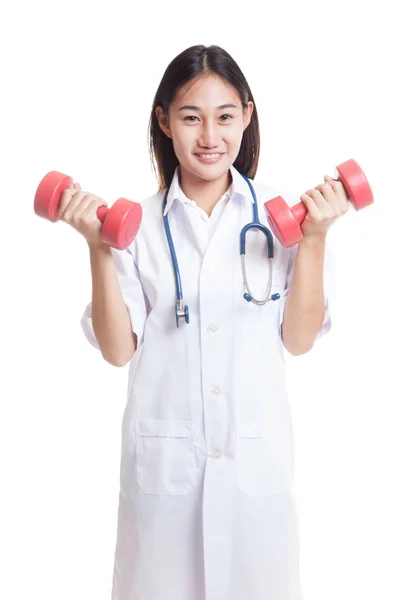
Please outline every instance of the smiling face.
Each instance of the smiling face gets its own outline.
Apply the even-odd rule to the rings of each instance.
[[[179,91],[170,106],[168,116],[163,113],[162,107],[157,107],[156,112],[160,127],[166,135],[172,139],[174,150],[181,166],[181,177],[194,182],[205,181],[210,182],[226,177],[227,172],[236,159],[239,152],[244,131],[250,121],[254,103],[249,100],[247,108],[243,108],[239,95],[235,88],[215,74],[199,75]]]

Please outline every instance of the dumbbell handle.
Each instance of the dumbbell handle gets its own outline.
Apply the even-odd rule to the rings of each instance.
[[[103,205],[98,208],[96,213],[97,217],[101,222],[102,223],[104,223],[106,217],[110,209],[107,206]],[[57,209],[58,211],[58,207],[57,205]]]
[[[296,222],[300,225],[302,224],[306,217],[308,212],[308,210],[304,202],[302,202],[302,201],[290,208],[290,210]],[[345,185],[346,193],[349,196],[348,192]],[[337,180],[337,181],[341,181],[341,180],[340,176]],[[343,183],[345,186],[344,182],[341,183]]]
[[[282,245],[287,248],[299,243],[303,238],[301,226],[309,212],[306,204],[302,201],[290,208],[281,195],[277,197],[265,202],[264,206],[267,212],[267,219],[272,230]],[[373,203],[374,201],[372,190],[362,170],[356,161],[350,159],[336,167],[338,174],[335,179],[341,183],[345,190],[348,202],[350,202],[357,211]]]
[[[103,205],[104,206],[100,206],[97,210],[97,213],[96,213],[99,220],[103,223],[109,211],[109,209],[108,207]]]
[[[109,208],[104,205],[99,206],[96,212],[96,216],[102,224],[102,239],[105,244],[120,250],[126,249],[136,236],[141,223],[142,215],[141,205],[133,202],[124,198],[120,198]],[[50,171],[41,181],[36,191],[34,202],[34,210],[37,215],[53,222],[59,220],[59,206],[61,193],[66,189],[71,187],[73,181],[71,177],[57,171]]]
[[[307,215],[308,211],[306,205],[302,202],[301,202],[290,208],[290,209],[294,218],[299,225],[301,225],[305,219]]]
[[[290,210],[296,222],[300,225],[302,224],[306,217],[308,212],[308,210],[304,202],[303,203],[302,201],[297,204],[291,207]],[[340,181],[340,178],[338,178],[337,181]]]
[[[356,210],[363,208],[373,202],[373,197],[372,192],[365,175],[357,163],[353,160],[350,160],[337,166],[339,175],[335,180],[341,182],[345,189],[348,200]],[[300,226],[303,222],[308,212],[306,205],[302,201],[290,208],[290,209],[295,220]]]

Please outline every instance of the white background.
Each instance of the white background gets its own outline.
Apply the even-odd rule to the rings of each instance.
[[[62,171],[111,204],[121,195],[137,201],[158,191],[147,148],[147,129],[153,97],[167,64],[186,47],[200,43],[221,45],[233,56],[245,74],[255,98],[261,125],[261,156],[256,180],[300,194],[322,182],[324,173],[335,177],[335,166],[352,157],[360,163],[374,191],[376,203],[358,214],[352,209],[331,230],[328,237],[336,262],[336,306],[333,330],[306,355],[288,358],[288,374],[296,440],[296,490],[301,532],[301,573],[305,600],[399,599],[400,595],[399,405],[398,354],[399,324],[397,234],[400,219],[398,177],[400,124],[399,120],[398,59],[400,47],[394,1],[278,2],[271,3],[147,2],[70,0],[66,2],[37,0],[3,5],[0,13],[1,91],[1,311],[1,393],[0,597],[9,600],[36,598],[43,600],[105,600],[110,598],[118,497],[120,426],[126,398],[128,367],[118,369],[106,363],[84,337],[78,321],[91,296],[90,264],[85,240],[64,223],[52,224],[33,215],[33,198],[39,181],[51,169]]]

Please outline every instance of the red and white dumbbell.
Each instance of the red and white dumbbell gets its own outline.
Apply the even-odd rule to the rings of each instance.
[[[131,201],[124,198],[119,198],[110,208],[103,206],[99,207],[97,211],[97,217],[103,223],[102,232],[102,240],[104,244],[120,250],[126,249],[132,242],[136,236],[140,226],[142,217],[142,208],[140,204]],[[71,187],[73,180],[71,177],[56,171],[51,171],[42,179],[37,189],[34,200],[34,210],[37,215],[53,222],[58,221],[58,210],[61,194],[66,189]]]
[[[283,246],[288,247],[292,246],[298,243],[304,238],[300,227],[304,220],[307,214],[307,209],[304,203],[301,202],[290,208],[281,196],[278,196],[264,203],[264,206],[267,212],[268,221],[273,232]],[[356,161],[351,159],[343,163],[336,167],[339,175],[335,178],[343,183],[349,201],[357,211],[373,203],[374,202],[372,191],[365,175]]]

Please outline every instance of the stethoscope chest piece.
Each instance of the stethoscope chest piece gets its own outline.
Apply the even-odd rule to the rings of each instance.
[[[189,308],[186,304],[183,308],[183,303],[181,300],[176,302],[175,310],[176,314],[176,324],[179,329],[179,320],[184,317],[186,323],[188,324],[189,322]]]

